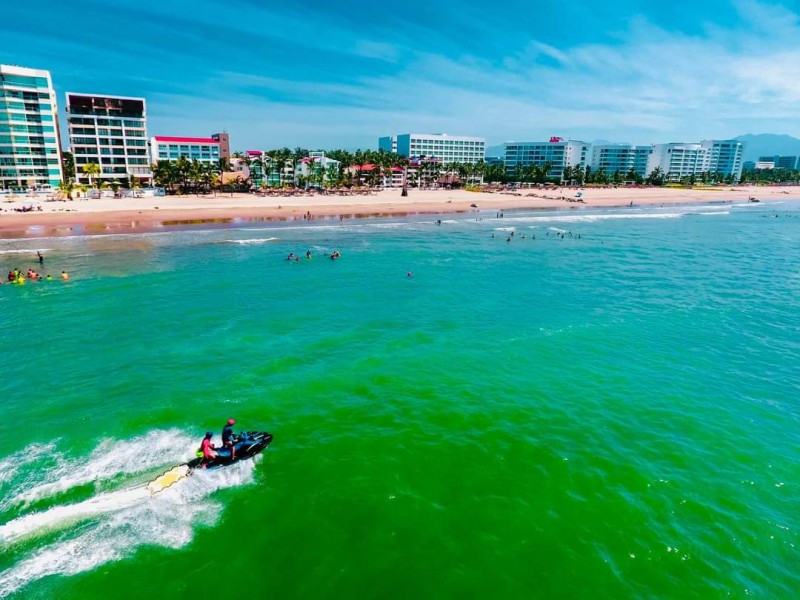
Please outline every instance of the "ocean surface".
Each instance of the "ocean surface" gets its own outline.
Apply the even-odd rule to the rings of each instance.
[[[72,280],[0,286],[0,407],[0,598],[192,598],[227,595],[256,598],[797,598],[800,591],[800,205],[788,202],[599,210],[505,212],[413,217],[161,228],[153,233],[0,240],[0,272],[34,266],[36,249],[46,256],[43,272],[69,271]],[[230,416],[240,429],[268,430],[276,439],[260,459],[196,475],[151,498],[142,484],[191,456],[207,429],[218,433]],[[285,260],[311,249],[313,260]]]

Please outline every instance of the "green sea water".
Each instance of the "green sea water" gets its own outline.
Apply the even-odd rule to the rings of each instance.
[[[0,407],[0,598],[194,598],[228,593],[258,598],[795,598],[800,594],[798,426],[800,422],[800,207],[793,203],[592,211],[476,213],[435,217],[329,220],[185,229],[167,226],[149,234],[45,237],[0,241],[0,271],[33,266],[36,248],[46,254],[45,272],[69,271],[72,280],[0,286]],[[141,484],[191,456],[207,428],[218,434],[229,416],[242,428],[271,431],[275,442],[260,459],[197,475],[152,498]],[[285,255],[309,250],[315,258],[289,263]]]

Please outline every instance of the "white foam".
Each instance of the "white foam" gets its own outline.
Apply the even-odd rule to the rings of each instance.
[[[268,238],[240,239],[241,240],[224,240],[218,243],[225,244],[250,245],[257,245],[279,241],[279,238],[275,237],[270,237]]]
[[[29,469],[30,474],[21,491],[14,495],[9,495],[0,502],[0,509],[6,509],[11,506],[24,505],[62,493],[75,487],[107,479],[120,474],[132,474],[154,469],[160,466],[182,461],[190,457],[194,439],[177,430],[156,430],[130,440],[102,440],[96,449],[86,458],[66,459],[62,454],[54,452],[53,446],[43,446],[33,453],[30,446],[18,454],[28,457],[28,465],[42,459],[47,448],[49,457],[55,460],[54,467],[42,469]]]
[[[0,254],[27,254],[34,255],[37,251],[42,252],[47,252],[51,249],[37,249],[35,248],[31,249],[25,248],[23,249],[0,249]],[[38,261],[38,258],[31,256],[32,260]]]
[[[701,212],[699,212],[695,214],[706,216],[716,216],[720,215],[722,216],[731,214],[730,213],[730,211],[725,211]]]
[[[687,214],[684,212],[673,212],[671,213],[610,213],[573,215],[575,214],[561,215],[540,216],[518,217],[513,218],[514,221],[529,222],[579,223],[584,222],[590,222],[606,220],[631,219],[668,219],[681,218]]]
[[[81,503],[58,506],[43,512],[23,516],[0,527],[1,538],[7,543],[44,533],[58,533],[57,540],[35,549],[0,574],[0,597],[15,593],[34,581],[50,575],[68,576],[94,569],[105,563],[126,558],[143,546],[181,547],[192,541],[196,526],[212,526],[222,513],[222,505],[210,497],[217,490],[250,483],[254,480],[255,460],[247,460],[225,468],[211,471],[195,471],[192,476],[153,496],[142,486],[101,494]],[[84,522],[78,529],[75,525],[79,522]]]
[[[127,508],[150,497],[149,491],[144,487],[138,487],[99,495],[86,501],[74,504],[57,506],[42,512],[36,512],[20,517],[0,526],[0,542],[11,543],[22,537],[41,533],[53,529],[60,525],[71,524],[90,517]]]
[[[0,460],[0,485],[12,480],[23,467],[29,464],[40,461],[44,457],[53,453],[55,449],[55,443],[49,443],[47,444],[33,444],[28,446],[24,449],[6,458]]]

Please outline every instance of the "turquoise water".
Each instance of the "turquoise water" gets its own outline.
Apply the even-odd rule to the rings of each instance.
[[[69,271],[73,280],[0,286],[2,372],[0,394],[6,426],[0,429],[0,598],[192,597],[227,590],[255,597],[719,598],[732,597],[793,598],[800,587],[797,544],[800,317],[800,214],[797,203],[592,211],[471,214],[393,219],[300,222],[122,235],[0,240],[0,271],[33,266],[34,249],[42,249],[51,272]],[[193,477],[152,499],[140,485],[190,456],[206,429],[218,431],[231,415],[242,428],[269,430],[276,439],[260,460]],[[316,258],[290,264],[284,257],[308,249]],[[324,256],[336,248],[343,256],[336,262]]]

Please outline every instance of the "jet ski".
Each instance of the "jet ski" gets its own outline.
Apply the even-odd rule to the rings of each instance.
[[[264,432],[241,432],[234,440],[235,460],[231,458],[231,452],[230,448],[216,448],[217,458],[207,461],[205,467],[207,469],[214,469],[223,467],[245,459],[251,458],[260,453],[268,447],[271,442],[273,437],[270,433]],[[202,467],[203,457],[198,457],[185,464],[191,469]]]
[[[232,459],[230,448],[216,448],[217,457],[206,462],[201,455],[186,463],[174,467],[157,478],[147,484],[147,489],[154,495],[169,487],[175,483],[191,475],[194,470],[199,469],[211,470],[225,467],[240,461],[252,458],[266,450],[274,437],[268,432],[243,432],[234,438],[235,459]]]

